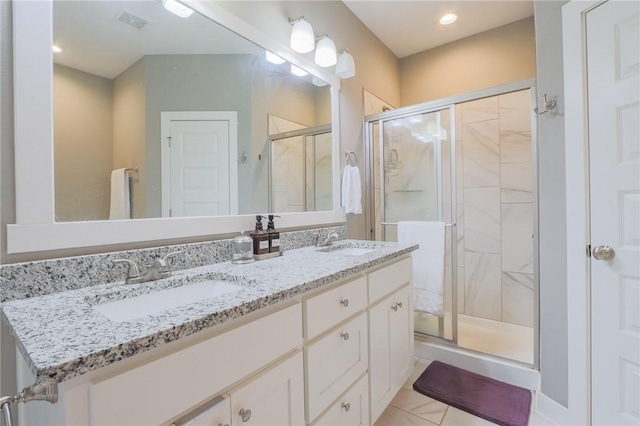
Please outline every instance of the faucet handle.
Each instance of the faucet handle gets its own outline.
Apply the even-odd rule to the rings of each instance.
[[[161,265],[163,266],[167,266],[167,262],[166,264],[168,258],[182,253],[181,251],[176,251],[174,252],[170,252],[160,259],[157,260],[159,260]]]
[[[127,259],[113,259],[112,262],[114,264],[124,263],[128,265],[127,274],[127,280],[132,279],[139,278],[140,276],[140,271],[138,266],[134,261]]]

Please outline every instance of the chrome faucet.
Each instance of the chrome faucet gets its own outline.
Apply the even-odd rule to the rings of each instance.
[[[314,233],[316,243],[316,247],[323,247],[332,245],[333,241],[335,241],[339,239],[339,235],[335,232],[329,232],[323,242],[320,242],[320,236],[318,233]]]
[[[167,259],[172,256],[179,254],[181,252],[177,251],[168,254],[161,258],[157,258],[153,260],[152,264],[147,266],[147,268],[143,274],[140,273],[140,268],[134,261],[127,259],[115,259],[111,262],[115,264],[124,263],[128,265],[127,276],[125,280],[125,284],[136,284],[171,277],[171,271],[167,263]]]

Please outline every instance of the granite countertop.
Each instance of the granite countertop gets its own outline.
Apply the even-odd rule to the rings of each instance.
[[[356,274],[417,249],[417,245],[384,242],[341,240],[327,250],[309,247],[288,251],[279,257],[243,265],[237,265],[225,262],[175,272],[171,278],[141,284],[125,285],[121,282],[95,286],[27,299],[13,301],[2,304],[2,315],[14,336],[21,352],[38,381],[50,380],[61,382],[190,335],[268,306]],[[239,291],[200,301],[151,315],[122,322],[114,322],[94,310],[93,306],[207,279],[216,279],[234,282],[241,287]],[[335,249],[340,246],[370,248],[376,250],[357,256],[348,256]]]

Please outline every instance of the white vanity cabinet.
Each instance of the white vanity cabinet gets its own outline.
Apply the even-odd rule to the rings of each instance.
[[[20,424],[111,425],[241,426],[260,425],[333,425],[356,426],[373,424],[411,374],[413,362],[413,323],[410,258],[403,257],[347,279],[239,318],[209,331],[204,331],[63,382],[59,386],[60,400],[55,404],[24,404],[19,407]],[[21,356],[19,386],[31,384],[35,380]]]
[[[373,303],[368,310],[369,334],[369,347],[370,363],[369,368],[370,390],[370,414],[371,420],[373,424],[388,405],[411,374],[413,365],[413,319],[411,277],[411,260],[408,259],[374,272],[369,277],[369,296],[379,297],[384,294],[383,288],[393,292],[381,300]]]

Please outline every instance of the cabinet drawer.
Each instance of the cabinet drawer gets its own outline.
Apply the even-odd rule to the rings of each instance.
[[[184,416],[172,423],[172,426],[207,426],[212,425],[216,426],[220,425],[227,426],[231,424],[231,409],[229,399],[227,395],[221,395],[199,409],[192,412]]]
[[[335,402],[325,414],[318,419],[314,426],[365,426],[370,424],[369,419],[369,411],[368,376],[366,375],[359,380],[357,384]]]
[[[397,289],[410,282],[412,277],[412,258],[407,258],[382,269],[372,272],[369,276],[368,284],[369,290],[369,303],[372,303],[391,293]]]
[[[340,326],[321,339],[305,349],[307,381],[306,381],[308,400],[308,420],[312,421],[346,390],[365,372],[368,366],[368,357],[367,318],[365,312],[344,325]]]
[[[365,308],[367,303],[367,299],[366,276],[342,285],[326,292],[306,300],[305,305],[306,335],[307,339],[311,339]]]
[[[90,385],[91,425],[138,425],[161,424],[220,392],[227,387],[261,368],[265,365],[299,346],[302,342],[302,320],[301,303],[282,310],[149,363]]]

